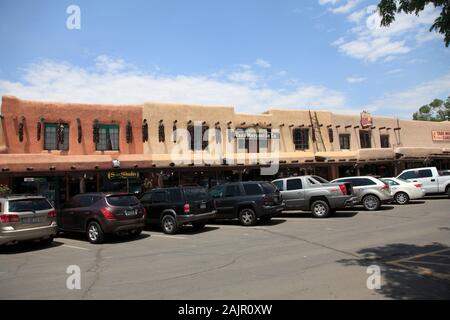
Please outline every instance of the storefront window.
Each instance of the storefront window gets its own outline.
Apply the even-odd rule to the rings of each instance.
[[[340,149],[343,150],[350,150],[350,134],[341,134],[339,135]]]
[[[293,141],[295,146],[295,150],[305,150],[309,149],[309,129],[305,128],[297,128],[293,130]]]
[[[119,150],[119,126],[115,124],[105,125],[100,123],[99,128],[99,141],[96,145],[96,150],[104,151],[107,150]]]
[[[44,126],[44,150],[68,150],[69,146],[69,127],[67,124],[46,123]],[[60,130],[60,126],[62,126],[64,130]]]

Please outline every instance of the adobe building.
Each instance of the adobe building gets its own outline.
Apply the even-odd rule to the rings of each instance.
[[[236,113],[233,107],[154,103],[130,105],[109,105],[28,101],[3,95],[0,112],[0,184],[8,185],[15,193],[36,193],[45,195],[58,206],[77,193],[92,191],[119,191],[140,192],[143,186],[172,185],[183,183],[197,183],[207,187],[228,180],[272,179],[282,176],[309,174],[316,174],[328,179],[351,175],[394,176],[407,167],[436,166],[440,169],[450,169],[450,122],[425,122],[373,116],[363,111],[360,115],[344,115],[323,111],[270,109],[262,114]],[[280,167],[272,175],[261,175],[260,170],[274,164],[274,158]],[[268,155],[276,149],[276,154]]]

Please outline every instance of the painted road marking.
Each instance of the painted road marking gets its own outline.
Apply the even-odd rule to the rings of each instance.
[[[68,245],[64,244],[61,246],[69,248],[82,250],[89,251],[91,250],[86,248],[76,246]]]
[[[151,235],[151,237],[163,238],[176,239],[184,240],[188,238],[185,237],[177,236],[161,235]]]

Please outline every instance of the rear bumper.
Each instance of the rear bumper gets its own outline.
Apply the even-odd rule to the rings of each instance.
[[[17,230],[13,230],[15,229],[9,230],[13,227],[4,227],[0,229],[0,245],[10,243],[10,242],[31,240],[42,239],[51,237],[56,236],[57,232],[57,226],[55,221],[52,225],[32,228]]]
[[[355,206],[358,201],[357,197],[351,196],[341,196],[339,197],[332,197],[328,199],[331,208],[333,209],[346,208],[350,208]]]
[[[103,231],[106,233],[118,233],[146,227],[145,226],[145,218],[136,218],[138,219],[122,220],[109,220],[104,223],[102,227]]]
[[[182,215],[177,215],[176,217],[178,225],[179,224],[185,224],[193,222],[202,221],[207,221],[207,220],[216,218],[216,210],[213,210],[213,211],[205,213],[200,214]]]
[[[282,204],[273,206],[263,206],[262,205],[261,210],[257,210],[256,214],[258,218],[261,217],[275,216],[282,212],[285,208],[285,203],[283,202]]]

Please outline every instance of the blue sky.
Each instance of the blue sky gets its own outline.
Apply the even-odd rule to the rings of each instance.
[[[21,98],[57,101],[114,103],[140,103],[146,101],[161,101],[234,106],[239,112],[262,112],[270,108],[303,108],[324,109],[346,113],[370,109],[374,114],[410,118],[412,112],[437,97],[444,98],[450,95],[450,49],[444,47],[441,35],[427,32],[438,11],[430,5],[420,17],[401,15],[390,29],[379,28],[373,6],[378,1],[364,0],[319,0],[299,1],[239,0],[89,1],[0,0],[0,95],[15,95]],[[79,6],[81,13],[81,30],[70,30],[66,27],[67,7],[73,4]]]

